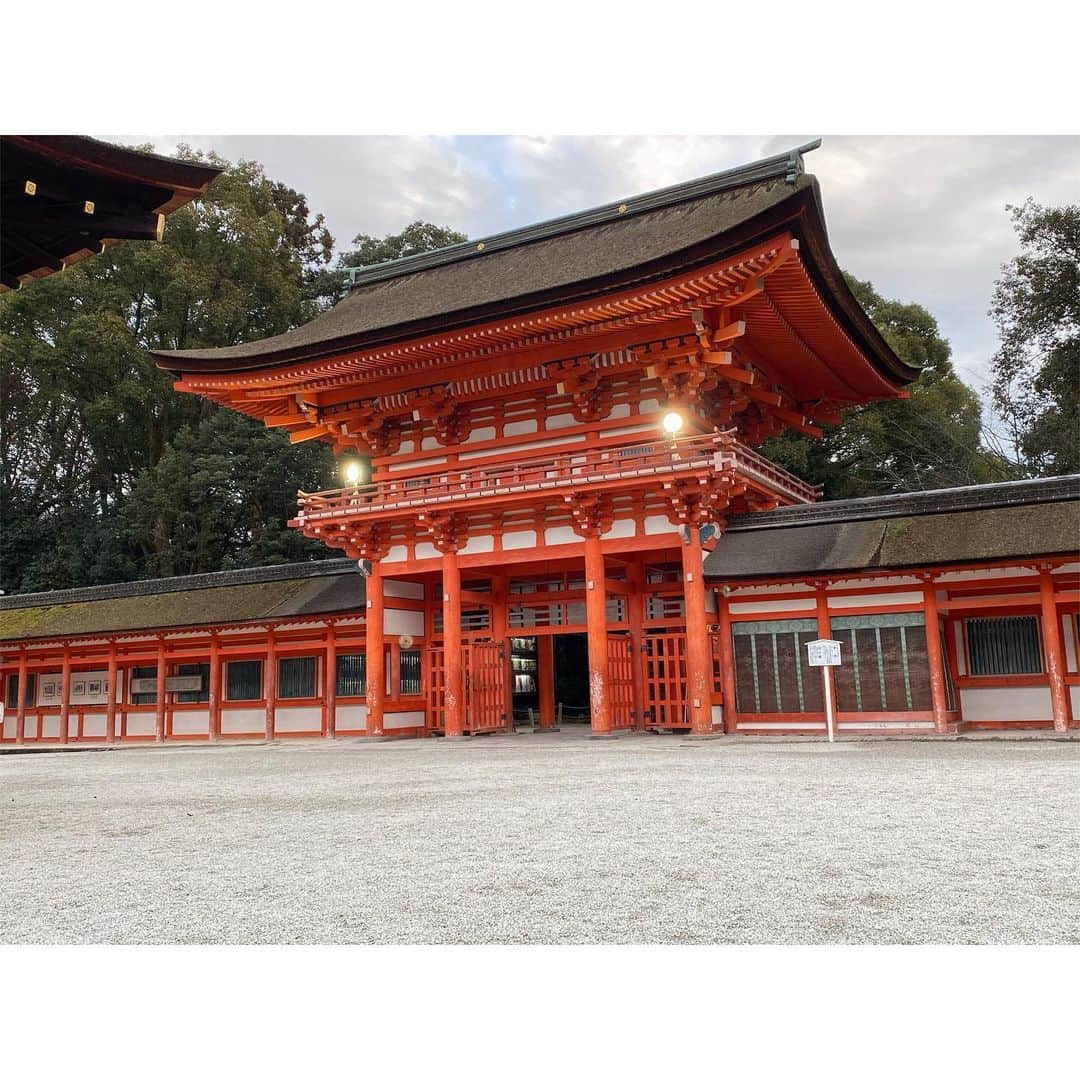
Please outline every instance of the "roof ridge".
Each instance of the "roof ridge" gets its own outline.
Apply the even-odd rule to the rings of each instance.
[[[375,282],[412,274],[427,269],[565,234],[612,220],[618,220],[710,195],[741,188],[766,180],[782,178],[792,184],[804,171],[802,155],[818,148],[822,140],[817,139],[782,153],[715,173],[609,202],[602,205],[472,240],[363,267],[348,268],[351,274],[350,288],[355,289]]]
[[[48,606],[116,599],[133,596],[150,595],[297,579],[312,578],[359,572],[356,563],[346,557],[308,562],[298,562],[172,577],[149,579],[42,592],[17,594],[0,597],[0,611],[31,607]]]
[[[849,521],[868,520],[922,514],[926,515],[1080,499],[1080,473],[1065,476],[1038,478],[959,487],[830,501],[789,507],[732,517],[725,531],[747,531]]]

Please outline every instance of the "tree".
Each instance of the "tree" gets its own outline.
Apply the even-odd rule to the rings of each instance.
[[[227,167],[202,199],[170,215],[163,244],[124,243],[0,300],[0,513],[5,526],[0,541],[0,579],[5,590],[53,588],[145,576],[169,562],[163,555],[175,539],[167,515],[154,525],[154,557],[148,557],[144,532],[137,543],[130,521],[132,495],[158,485],[164,499],[171,497],[161,462],[182,433],[194,433],[217,412],[211,404],[172,390],[168,377],[153,364],[147,350],[233,344],[282,332],[314,315],[319,303],[304,294],[304,269],[329,258],[331,239],[318,218],[309,223],[305,197],[269,181],[257,162],[230,166],[211,155],[209,160]],[[286,450],[285,456],[268,455],[281,466],[281,489],[295,493],[297,477],[310,477],[310,462],[279,433],[265,433]],[[235,476],[241,500],[255,506],[250,482]],[[217,570],[221,562],[210,555],[193,568]],[[325,460],[324,476],[331,476],[330,451],[316,447]],[[254,438],[263,429],[253,421],[243,421]],[[284,519],[275,517],[276,529],[285,530]]]
[[[468,239],[465,234],[452,229],[417,220],[397,234],[391,234],[379,239],[366,234],[359,234],[353,240],[354,250],[341,256],[339,264],[342,268],[366,266],[402,258],[464,242]]]
[[[1049,209],[1029,199],[1023,206],[1009,206],[1022,249],[1003,269],[997,281],[990,312],[998,327],[1001,345],[992,360],[994,403],[1011,436],[1018,466],[1025,475],[1062,475],[1080,471],[1080,204]]]
[[[170,215],[162,245],[124,243],[0,300],[0,586],[11,593],[325,557],[328,550],[287,528],[297,489],[316,490],[334,485],[334,459],[329,447],[316,441],[293,447],[285,434],[172,388],[168,377],[153,364],[148,350],[224,346],[277,334],[310,319],[340,296],[342,272],[330,268],[334,242],[321,215],[311,215],[306,196],[268,178],[257,162],[230,163],[181,148],[181,156],[222,165],[225,170],[202,199]],[[348,266],[383,260],[465,239],[453,230],[419,222],[379,241],[362,235],[344,259]]]
[[[822,439],[814,442],[792,432],[771,440],[762,449],[768,457],[813,483],[823,484],[825,498],[844,498],[983,483],[1007,477],[1003,462],[982,444],[981,405],[976,394],[959,379],[952,366],[950,345],[940,334],[936,321],[922,306],[884,299],[869,283],[845,275],[850,288],[900,359],[922,370],[907,399],[881,401],[847,410],[841,427],[827,429]]]

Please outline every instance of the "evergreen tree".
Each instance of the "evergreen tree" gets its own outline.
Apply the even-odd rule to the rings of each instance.
[[[994,403],[1012,438],[1018,468],[1026,475],[1061,475],[1080,472],[1080,204],[1048,209],[1029,199],[1023,206],[1010,208],[1022,251],[1004,267],[996,285],[991,312],[999,330],[1001,345],[992,362]]]
[[[790,431],[766,443],[762,450],[768,457],[813,483],[823,484],[824,498],[845,498],[984,483],[1009,477],[1003,461],[983,445],[980,399],[961,381],[953,369],[949,343],[941,336],[936,320],[921,305],[884,299],[870,284],[845,275],[850,288],[900,359],[922,370],[907,399],[880,401],[845,411],[842,426],[826,428],[823,438],[815,441]]]

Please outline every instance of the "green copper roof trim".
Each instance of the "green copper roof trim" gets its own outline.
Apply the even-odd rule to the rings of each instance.
[[[796,148],[753,163],[528,226],[479,239],[368,266],[347,268],[350,288],[413,273],[572,232],[595,225],[675,205],[694,199],[763,181],[781,178],[791,185],[804,171],[802,155],[820,147],[821,140],[817,139]]]

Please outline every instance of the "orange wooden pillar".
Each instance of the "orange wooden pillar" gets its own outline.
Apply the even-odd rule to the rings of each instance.
[[[159,639],[157,655],[156,678],[156,708],[155,731],[155,742],[160,743],[164,742],[166,734],[166,652],[164,639]]]
[[[1048,677],[1054,730],[1063,732],[1069,727],[1069,698],[1065,680],[1065,664],[1062,645],[1061,626],[1054,593],[1054,584],[1051,572],[1048,568],[1040,568],[1040,597],[1046,672]]]
[[[711,640],[708,633],[702,552],[699,527],[695,522],[688,525],[689,539],[682,543],[682,559],[686,632],[686,657],[687,673],[686,702],[689,713],[691,733],[698,736],[712,734],[711,703],[712,699],[713,671]]]
[[[725,733],[734,735],[737,731],[738,717],[737,710],[735,668],[730,611],[730,602],[721,589],[717,595],[719,615],[720,656],[723,694],[723,724]]]
[[[25,722],[28,675],[27,656],[25,649],[21,649],[19,655],[17,686],[16,740],[16,744],[23,744],[25,740]]]
[[[827,592],[824,584],[816,581],[815,586],[817,633],[819,639],[831,639],[832,635]],[[836,715],[838,711],[834,670],[830,667],[822,667],[823,678],[829,680],[834,710],[834,721],[837,735],[839,733],[839,721]],[[811,670],[804,666],[805,671]]]
[[[110,640],[107,675],[108,689],[108,700],[106,714],[106,741],[111,744],[116,740],[116,715],[118,684],[118,666],[115,640]]]
[[[611,735],[613,729],[611,706],[608,690],[609,674],[608,658],[605,568],[601,542],[598,532],[585,536],[585,572],[586,614],[588,649],[590,713],[592,734],[596,736]]]
[[[366,731],[369,736],[382,737],[384,728],[386,673],[384,618],[384,584],[380,564],[372,558],[370,575],[365,580],[366,596],[365,646],[366,662],[366,694],[367,708]]]
[[[326,638],[324,660],[324,685],[322,727],[322,735],[331,738],[336,737],[336,629],[334,623],[328,623],[326,630]]]
[[[217,741],[220,735],[221,727],[221,673],[220,644],[216,634],[212,634],[210,644],[209,671],[208,706],[208,736],[210,741]]]
[[[923,590],[924,600],[924,614],[932,709],[936,733],[945,734],[948,730],[948,711],[944,668],[945,658],[940,630],[940,623],[935,584],[932,579],[925,581]]]
[[[61,743],[67,743],[69,739],[69,732],[71,685],[71,659],[69,646],[65,645],[63,650],[59,726],[59,738]]]
[[[443,632],[445,687],[445,737],[463,736],[465,728],[465,713],[461,619],[461,580],[457,549],[451,548],[443,553]]]
[[[277,670],[278,666],[275,635],[272,629],[267,633],[267,650],[265,662],[264,681],[265,713],[265,738],[272,741],[275,737],[277,694]]]
[[[539,722],[540,728],[554,728],[556,720],[555,711],[553,638],[549,635],[538,635],[536,639],[537,647],[537,671]]]

